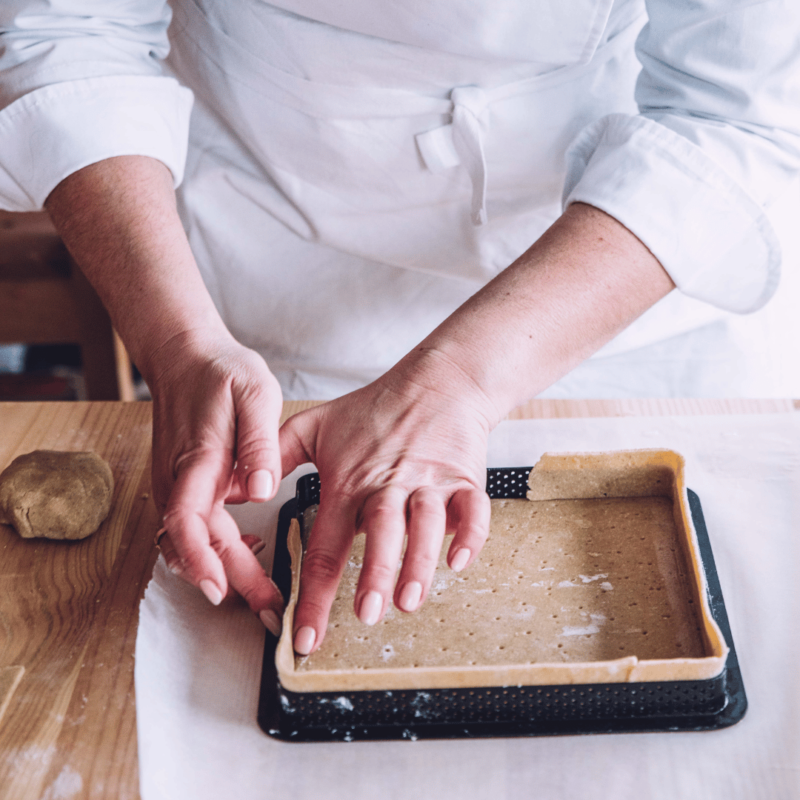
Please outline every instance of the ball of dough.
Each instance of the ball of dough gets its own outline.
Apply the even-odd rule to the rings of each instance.
[[[113,490],[113,476],[107,463],[94,452],[65,452],[40,450],[19,456],[0,474],[0,523],[10,524],[23,538],[82,539],[96,531],[109,512]]]

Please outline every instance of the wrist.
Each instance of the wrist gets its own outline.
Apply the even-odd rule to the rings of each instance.
[[[194,359],[232,341],[203,282],[177,212],[171,174],[163,164],[151,158],[132,156],[108,159],[89,166],[67,177],[51,194],[45,205],[69,250],[104,303],[130,355],[152,389],[161,372],[176,370],[179,357]]]
[[[496,426],[505,416],[510,409],[505,408],[501,400],[481,378],[480,360],[469,346],[459,347],[457,342],[435,342],[432,335],[408,354],[380,379],[391,389],[419,402],[426,403],[433,397],[438,406],[443,400],[472,411],[481,421],[487,432]]]
[[[134,350],[131,355],[149,388],[154,395],[167,376],[174,378],[200,362],[208,362],[218,357],[220,353],[239,345],[218,317],[209,325],[198,324],[196,319],[189,324],[162,331],[160,336],[149,337],[146,346],[141,348],[141,355],[137,356]]]
[[[494,425],[516,407],[538,394],[596,351],[675,287],[671,279],[648,249],[619,222],[595,208],[575,203],[531,248],[456,311],[423,341],[406,359],[429,384],[439,389],[455,375],[457,381],[482,408]]]

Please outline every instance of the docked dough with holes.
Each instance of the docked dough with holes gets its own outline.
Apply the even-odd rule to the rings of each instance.
[[[294,655],[291,642],[302,550],[299,526],[295,520],[289,538],[293,567],[293,589],[276,658],[281,685],[292,691],[377,690],[702,679],[720,674],[728,651],[708,606],[704,576],[687,502],[681,456],[670,451],[628,451],[619,453],[545,455],[530,475],[528,499],[493,499],[490,536],[479,558],[463,573],[452,573],[445,561],[449,540],[445,543],[430,593],[423,607],[410,616],[390,607],[379,625],[365,627],[353,614],[353,599],[363,558],[364,536],[356,537],[331,613],[325,642],[308,658]],[[307,527],[313,515],[307,512],[304,523]]]
[[[24,538],[38,538],[77,540],[85,538],[96,531],[109,513],[114,485],[112,473],[107,463],[94,452],[65,452],[40,450],[19,456],[0,475],[0,523],[11,525]]]

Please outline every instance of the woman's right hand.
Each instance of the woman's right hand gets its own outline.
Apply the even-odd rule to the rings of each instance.
[[[279,631],[283,600],[240,535],[233,518],[224,510],[224,502],[265,501],[275,495],[282,474],[277,432],[282,400],[279,386],[260,356],[237,343],[226,329],[201,278],[177,212],[172,175],[161,162],[145,156],[121,156],[94,163],[66,177],[51,193],[45,204],[63,240],[104,303],[133,360],[144,376],[154,396],[153,493],[167,532],[158,539],[170,567],[199,588],[216,604],[233,587],[272,631]]]
[[[224,504],[249,501],[262,502],[273,498],[281,478],[281,460],[278,445],[278,426],[282,403],[280,387],[262,358],[227,335],[211,339],[182,335],[164,344],[150,361],[157,366],[150,377],[153,400],[153,493],[166,530],[159,543],[171,571],[201,589],[210,601],[217,605],[231,589],[240,594],[272,633],[279,634],[283,608],[283,598],[245,542]]]

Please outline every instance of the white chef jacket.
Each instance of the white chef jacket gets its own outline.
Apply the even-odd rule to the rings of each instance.
[[[210,292],[234,335],[263,353],[290,396],[329,396],[374,379],[470,295],[521,254],[571,201],[588,202],[622,221],[659,259],[681,291],[670,295],[601,352],[606,357],[688,330],[728,312],[755,312],[771,298],[780,280],[781,247],[769,219],[770,207],[788,192],[800,168],[800,11],[793,1],[701,0],[686,5],[665,0],[354,0],[343,5],[314,0],[175,1],[169,38],[170,8],[161,0],[95,3],[91,17],[80,0],[5,0],[0,10],[4,48],[0,57],[0,205],[11,210],[37,210],[60,180],[85,165],[116,155],[139,154],[158,158],[172,170],[189,238]]]

